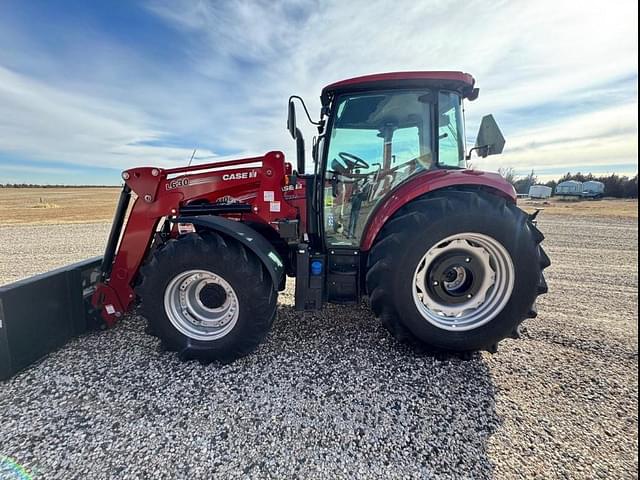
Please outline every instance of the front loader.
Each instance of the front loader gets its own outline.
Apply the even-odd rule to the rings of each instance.
[[[4,379],[87,328],[112,327],[136,305],[148,322],[148,331],[183,359],[229,362],[253,351],[266,336],[275,319],[278,292],[284,290],[286,276],[295,278],[295,310],[304,311],[320,310],[325,303],[354,304],[366,296],[374,313],[397,339],[426,345],[430,350],[451,352],[496,351],[498,342],[507,337],[517,338],[522,321],[536,316],[535,299],[548,290],[542,272],[550,263],[540,244],[543,238],[532,217],[516,207],[515,189],[498,175],[465,168],[472,151],[483,157],[501,153],[505,142],[492,116],[484,117],[473,149],[466,151],[462,102],[479,96],[473,77],[462,72],[402,72],[365,76],[337,82],[322,89],[320,120],[313,121],[299,96],[289,98],[288,128],[298,147],[295,169],[278,150],[258,157],[168,169],[143,167],[123,171],[123,186],[104,257],[0,288],[0,373]],[[296,122],[295,102],[300,101],[308,118],[319,130],[312,147],[313,173],[306,173],[304,140]]]

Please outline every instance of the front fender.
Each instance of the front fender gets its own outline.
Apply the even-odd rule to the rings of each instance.
[[[179,217],[176,221],[180,223],[190,223],[198,227],[204,228],[221,233],[222,235],[230,237],[238,241],[254,253],[261,261],[269,273],[276,288],[280,288],[284,283],[284,277],[285,273],[284,264],[273,245],[262,235],[252,228],[240,222],[227,219],[222,217],[210,215]]]
[[[472,186],[483,187],[516,203],[517,196],[515,190],[511,184],[502,178],[499,174],[473,170],[447,170],[441,169],[423,172],[416,175],[401,184],[378,203],[368,220],[363,233],[360,249],[367,252],[373,244],[378,234],[386,222],[404,205],[422,195],[440,189],[461,186]]]

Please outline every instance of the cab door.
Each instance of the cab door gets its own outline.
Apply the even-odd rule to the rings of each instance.
[[[377,205],[403,181],[416,173],[433,167],[431,123],[432,111],[431,96],[423,91],[366,92],[342,96],[337,99],[335,117],[329,122],[330,132],[322,176],[323,238],[327,255],[327,298],[329,302],[348,303],[358,302],[363,282],[360,243],[368,222]]]
[[[324,240],[327,249],[346,248],[358,248],[368,221],[378,203],[401,183],[417,173],[434,167],[432,137],[432,103],[424,101],[425,92],[401,91],[361,93],[339,97],[327,147],[327,155],[324,163],[322,199]]]

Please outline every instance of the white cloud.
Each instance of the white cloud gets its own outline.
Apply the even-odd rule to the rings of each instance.
[[[258,3],[248,10],[245,3],[232,3],[230,8],[222,8],[216,3],[200,3],[190,9],[191,2],[170,2],[155,8],[156,13],[190,31],[205,31],[210,45],[201,44],[201,63],[208,72],[221,64],[226,72],[225,59],[248,48],[248,58],[256,60],[255,52],[259,50],[264,65],[256,76],[241,79],[251,96],[239,100],[242,113],[252,120],[242,123],[242,128],[230,126],[227,139],[257,153],[261,145],[272,144],[276,137],[291,155],[294,147],[284,131],[284,100],[290,92],[303,94],[315,112],[319,106],[317,97],[322,86],[338,79],[380,71],[427,69],[460,69],[474,73],[481,88],[481,98],[467,107],[470,128],[476,128],[482,114],[492,111],[499,120],[502,112],[528,108],[531,118],[518,118],[519,130],[503,124],[508,140],[508,151],[532,134],[540,143],[539,124],[553,121],[544,117],[544,105],[558,101],[580,105],[595,98],[605,98],[612,82],[637,75],[637,4],[630,1],[616,3],[615,7],[597,2],[582,2],[579,9],[569,2],[410,2],[334,2],[323,3],[311,9],[307,21],[294,27],[287,21],[286,6]],[[621,153],[626,162],[633,158],[635,135],[628,128],[623,135],[612,131],[608,117],[598,120],[598,110],[610,108],[602,104],[592,113],[590,133],[599,139],[598,149],[571,136],[582,135],[573,125],[573,117],[565,118],[563,123],[553,122],[556,130],[563,132],[566,142],[551,155],[546,151],[539,164],[571,165],[609,162]],[[530,153],[491,158],[484,166],[494,169],[508,160],[518,166],[530,163],[537,150],[533,147]],[[624,99],[637,107],[635,92],[627,91]],[[260,117],[254,113],[266,107],[271,109],[269,117]],[[239,42],[228,45],[226,38],[238,38]],[[268,47],[290,45],[281,51]],[[314,134],[312,128],[306,128],[307,136]]]
[[[153,163],[159,166],[170,166],[187,161],[193,150],[185,148],[157,147],[144,144],[162,138],[164,132],[150,128],[146,115],[134,106],[60,90],[0,67],[0,150],[42,160],[61,161],[90,166],[111,167],[123,169],[130,167],[134,159],[141,164]]]
[[[506,167],[516,167],[527,169],[541,170],[551,167],[563,167],[567,169],[584,169],[585,165],[605,166],[637,163],[638,144],[637,139],[637,123],[638,113],[637,104],[627,104],[576,116],[560,121],[549,120],[549,124],[523,131],[513,136],[509,141],[509,148],[503,155],[484,159],[474,159],[473,164],[480,169]]]

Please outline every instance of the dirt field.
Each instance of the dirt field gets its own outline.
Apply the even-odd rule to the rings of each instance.
[[[365,306],[346,307],[330,306],[319,314],[303,317],[293,311],[292,281],[280,297],[279,312],[272,333],[256,353],[229,366],[181,363],[174,354],[159,352],[157,340],[144,334],[144,321],[133,315],[113,330],[85,335],[12,380],[0,384],[0,454],[14,459],[40,478],[502,478],[637,478],[638,430],[638,225],[627,204],[615,201],[588,203],[617,209],[615,215],[571,210],[579,206],[548,208],[540,217],[540,229],[546,234],[545,247],[554,264],[546,271],[550,292],[539,301],[539,318],[527,321],[524,339],[503,341],[497,355],[481,354],[468,361],[427,357],[393,341]],[[100,252],[106,238],[108,223],[69,225],[13,225],[0,227],[0,284]]]
[[[0,188],[0,207],[3,213],[0,223],[5,224],[71,223],[108,222],[112,219],[120,188],[72,188]]]
[[[638,199],[632,199],[627,200],[617,199],[588,200],[576,201],[567,201],[557,200],[553,198],[545,201],[524,199],[519,201],[519,206],[527,211],[532,212],[538,209],[542,210],[542,214],[546,216],[571,215],[585,217],[609,219],[618,218],[627,218],[638,219]]]

